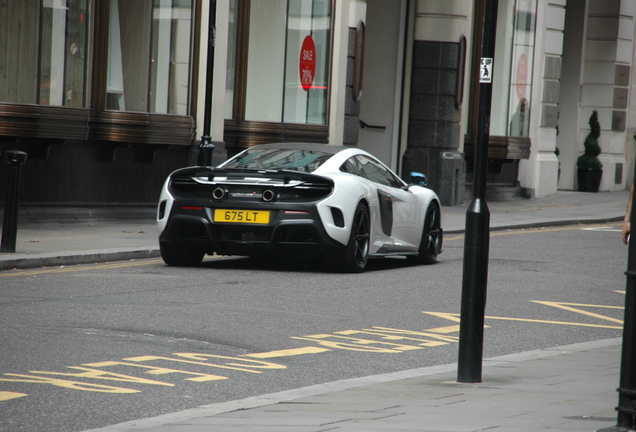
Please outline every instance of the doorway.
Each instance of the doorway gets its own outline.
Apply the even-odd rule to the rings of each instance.
[[[367,0],[365,57],[364,62],[364,82],[360,104],[360,127],[358,143],[359,147],[373,154],[395,171],[399,170],[398,156],[404,58],[404,45],[408,0],[389,1],[383,0]]]

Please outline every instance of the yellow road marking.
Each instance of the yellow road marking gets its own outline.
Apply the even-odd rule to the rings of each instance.
[[[28,394],[19,393],[6,391],[0,391],[0,402],[18,398],[28,396]]]
[[[348,350],[382,353],[398,353],[404,351],[422,349],[420,346],[406,345],[352,337],[341,336],[334,334],[319,334],[315,335],[308,335],[304,337],[292,337],[292,339],[303,340],[314,342],[325,347]],[[382,345],[380,348],[372,345]],[[336,342],[328,339],[337,339]]]
[[[460,328],[460,326],[456,325],[458,326],[437,327],[439,328],[428,329],[425,331],[436,333],[440,333],[442,334],[459,332]]]
[[[486,319],[512,321],[538,323],[563,325],[576,326],[599,328],[618,329],[622,329],[622,326],[613,326],[593,324],[570,322],[556,321],[532,319],[520,318],[485,316]],[[422,311],[423,313],[458,322],[460,321],[460,314],[442,313]],[[605,316],[604,319],[614,321],[614,319]],[[487,325],[484,325],[484,328],[491,328]],[[622,321],[619,321],[622,325]]]
[[[35,375],[29,375],[9,373],[5,373],[0,377],[0,381],[5,382],[35,383],[38,384],[49,384],[69,389],[96,392],[126,394],[135,393],[139,393],[140,390],[97,384],[68,380],[43,377]]]
[[[537,228],[517,229],[505,231],[496,231],[490,232],[490,237],[516,234],[520,234],[541,233],[562,231],[577,230],[588,230],[598,228],[611,227],[615,227],[617,224],[601,224],[597,225],[582,225],[562,227],[546,228]],[[463,234],[453,236],[444,238],[445,241],[462,239],[466,236]]]
[[[140,266],[163,263],[163,260],[158,260],[143,261],[121,262],[120,263],[97,265],[81,265],[70,267],[65,267],[47,268],[35,270],[19,270],[3,272],[0,272],[0,277],[23,276],[27,276],[51,273],[65,273],[95,270],[117,269],[118,268]]]
[[[258,353],[246,354],[245,357],[260,358],[260,359],[282,357],[299,355],[308,354],[315,354],[330,351],[332,350],[324,348],[316,347],[302,347],[304,348],[299,348],[273,351]]]
[[[423,313],[435,316],[456,322],[460,322],[460,314],[450,313],[432,312],[422,311],[422,313]],[[459,326],[453,326],[456,327],[459,331]]]
[[[512,321],[527,322],[538,323],[553,324],[562,325],[577,326],[599,328],[618,329],[622,329],[622,326],[615,326],[601,325],[580,323],[556,321],[544,320],[528,319],[516,318],[500,317],[486,316],[485,319],[502,320]]]
[[[594,308],[621,309],[625,308],[618,306],[593,305],[589,304],[566,303],[560,302],[538,301],[532,301],[532,302],[558,308],[572,312],[578,313],[600,319],[618,323],[623,324],[623,321],[621,320],[609,317],[583,310],[574,308],[569,306],[589,307]]]
[[[69,369],[76,369],[84,372],[73,373],[69,373],[46,371],[30,371],[31,373],[49,375],[55,375],[69,377],[83,378],[96,379],[127,382],[143,384],[169,386],[174,387],[174,384],[126,375],[103,371],[101,370],[75,366],[68,366]]]

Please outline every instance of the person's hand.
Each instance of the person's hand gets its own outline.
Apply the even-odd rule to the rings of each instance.
[[[629,241],[630,235],[630,221],[626,219],[623,223],[622,232],[622,239],[624,244],[627,245]]]

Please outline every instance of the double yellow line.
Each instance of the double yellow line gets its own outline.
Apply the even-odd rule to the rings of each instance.
[[[148,260],[138,261],[136,260],[113,263],[90,265],[79,265],[50,268],[42,268],[35,270],[11,270],[0,272],[0,277],[27,276],[51,273],[68,273],[95,270],[102,270],[141,266],[163,263],[163,261],[159,259]]]

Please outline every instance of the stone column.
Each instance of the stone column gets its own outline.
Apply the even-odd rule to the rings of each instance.
[[[462,143],[461,108],[456,97],[463,81],[460,69],[460,40],[462,36],[469,39],[470,21],[472,14],[472,3],[460,0],[451,0],[444,2],[434,2],[419,0],[415,7],[415,28],[413,45],[411,79],[409,108],[407,149],[403,157],[403,176],[408,178],[409,172],[418,171],[427,175],[429,184],[438,194],[443,205],[458,205],[464,201],[465,168],[464,155],[460,150]]]

